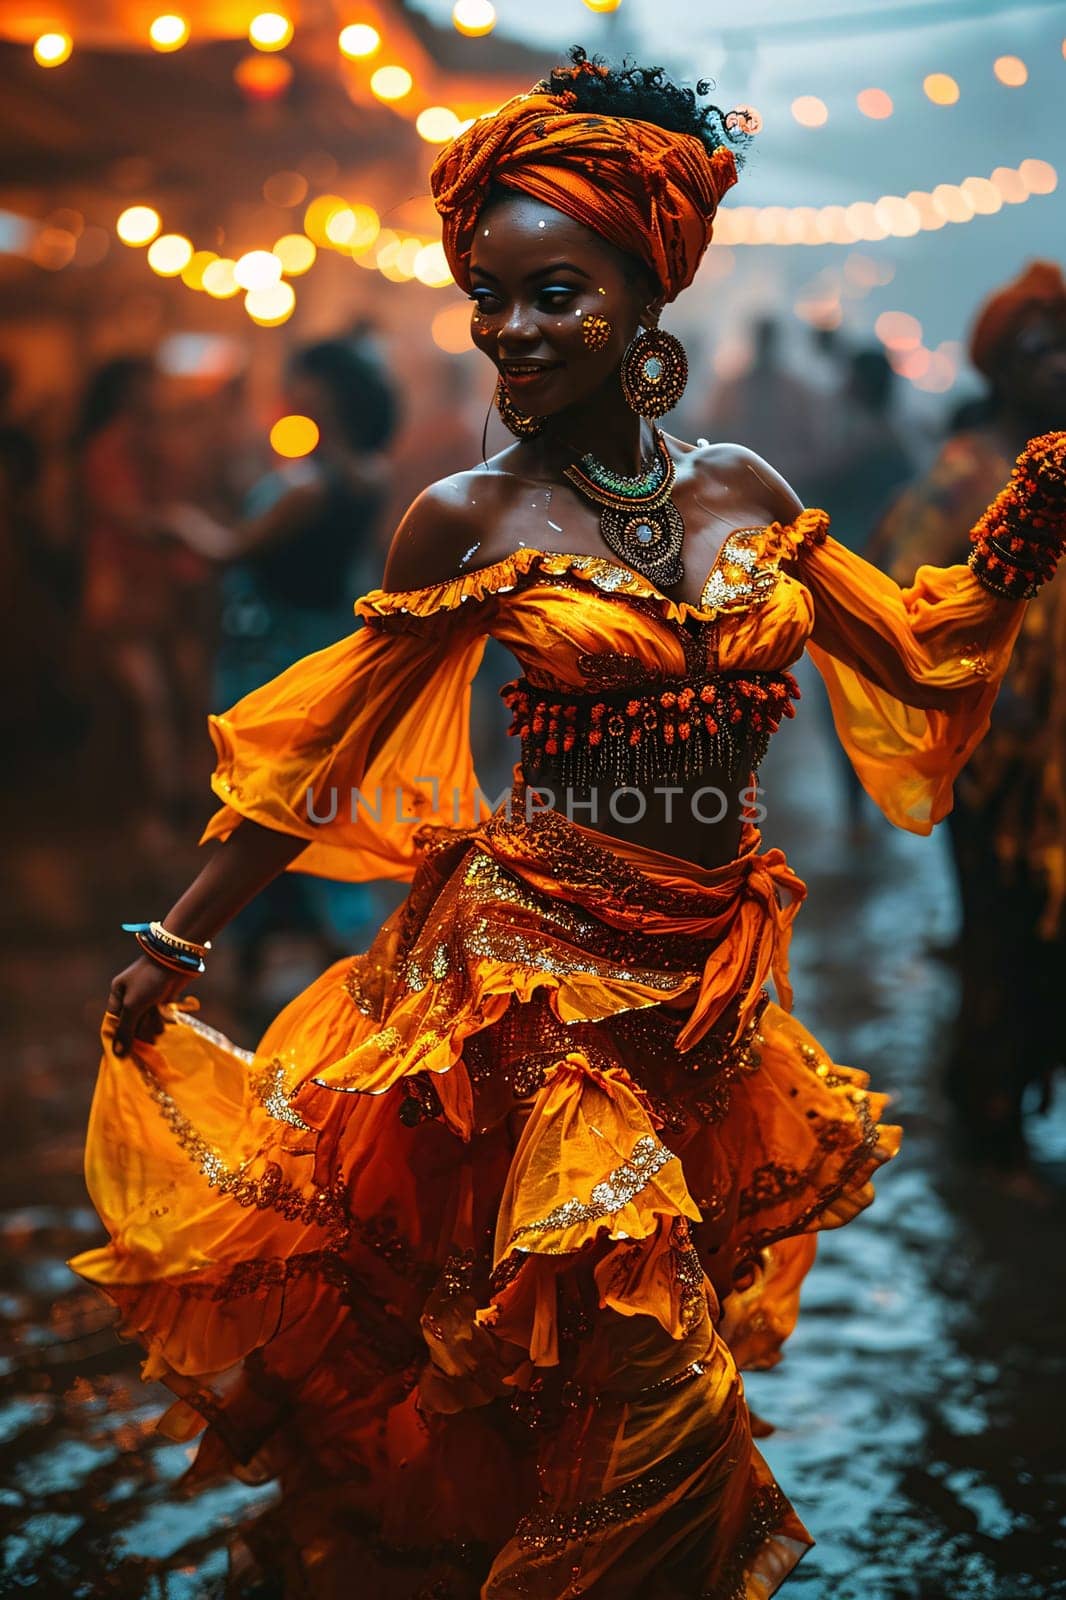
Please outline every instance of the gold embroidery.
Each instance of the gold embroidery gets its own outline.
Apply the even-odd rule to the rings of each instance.
[[[726,611],[746,608],[764,603],[775,588],[779,576],[776,562],[760,565],[757,540],[764,531],[761,527],[735,530],[725,541],[704,586],[700,599],[701,608],[705,610]]]
[[[650,1182],[657,1172],[677,1157],[652,1135],[643,1135],[635,1144],[629,1158],[593,1187],[589,1201],[584,1202],[575,1197],[564,1202],[543,1218],[517,1228],[508,1242],[508,1249],[526,1235],[568,1228],[616,1214],[632,1201]]]
[[[279,1058],[275,1057],[269,1067],[252,1079],[252,1086],[269,1116],[307,1133],[313,1131],[302,1119],[289,1102],[289,1096],[285,1089],[285,1078],[286,1070]]]

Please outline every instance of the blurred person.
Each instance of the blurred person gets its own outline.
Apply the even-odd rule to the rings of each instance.
[[[349,338],[329,339],[299,348],[287,363],[284,379],[285,413],[309,417],[319,428],[318,444],[308,456],[271,467],[246,492],[241,521],[228,526],[197,507],[173,507],[173,518],[190,541],[223,563],[221,624],[212,700],[218,706],[232,705],[301,658],[332,644],[352,628],[351,596],[370,588],[381,573],[378,526],[391,475],[388,453],[399,421],[399,399],[384,363],[365,332]],[[266,1001],[273,1009],[290,997],[304,970],[288,942],[294,938],[310,944],[320,960],[359,943],[382,907],[368,885],[340,883],[296,873],[275,880],[232,924],[246,985],[268,980],[271,943],[280,944],[283,969],[269,981]]]
[[[425,489],[400,521],[381,586],[356,602],[363,628],[299,662],[212,723],[219,751],[211,859],[163,920],[131,926],[139,954],[111,983],[86,1161],[91,1193],[112,1237],[73,1265],[107,1292],[176,1399],[161,1426],[175,1439],[203,1433],[190,1479],[281,1477],[282,1498],[240,1536],[261,1571],[289,1596],[341,1596],[356,1582],[377,1600],[431,1593],[504,1600],[527,1594],[771,1595],[812,1542],[755,1445],[740,1370],[779,1361],[820,1229],[846,1224],[872,1200],[872,1178],[900,1141],[865,1073],[838,1064],[789,1012],[788,940],[805,888],[755,826],[750,782],[796,691],[787,667],[806,646],[829,685],[840,735],[891,820],[924,834],[949,810],[954,773],[980,738],[1024,608],[991,573],[992,548],[981,533],[973,566],[927,572],[920,604],[836,540],[773,467],[740,445],[688,445],[654,425],[679,396],[684,355],[659,318],[695,276],[749,125],[649,68],[611,68],[575,47],[569,65],[474,123],[440,152],[430,175],[451,274],[472,300],[471,340],[498,376],[497,405],[516,442]],[[335,963],[272,1022],[252,1059],[174,1002],[211,956],[206,942],[266,883],[288,867],[360,881],[387,874],[411,889],[364,955]],[[1046,579],[1066,545],[1066,434],[1034,441],[991,510]],[[512,789],[484,820],[471,756],[468,686],[490,635],[514,653],[523,676],[503,689],[521,748]],[[980,657],[959,658],[959,629],[979,640]],[[702,811],[709,784],[737,803]]]
[[[157,374],[152,360],[128,356],[106,363],[91,377],[83,399],[75,445],[77,516],[82,548],[81,617],[91,671],[99,671],[106,685],[118,690],[134,718],[134,745],[140,761],[138,826],[146,848],[173,846],[179,825],[188,821],[203,707],[203,640],[189,612],[205,581],[205,563],[177,535],[174,519],[163,510],[164,487],[159,476]]]
[[[960,776],[949,824],[962,917],[957,952],[962,974],[962,1000],[946,1082],[971,1154],[1025,1183],[1028,1158],[1022,1114],[1028,1092],[1037,1089],[1046,1105],[1054,1072],[1066,1062],[1066,1035],[1060,993],[1066,958],[1063,900],[1066,893],[1066,604],[1061,587],[1050,586],[1031,601],[992,716],[991,730]],[[970,357],[988,385],[984,395],[968,402],[928,474],[904,493],[887,514],[879,538],[897,582],[911,582],[917,568],[963,558],[967,531],[1025,437],[1066,426],[1066,281],[1058,264],[1036,261],[985,302],[970,331]]]
[[[712,441],[724,438],[734,439],[774,462],[784,477],[795,483],[803,498],[810,498],[810,479],[820,460],[825,433],[820,420],[824,415],[826,398],[787,365],[781,355],[781,324],[774,316],[761,316],[752,325],[753,358],[747,369],[735,378],[714,384],[703,430]]]

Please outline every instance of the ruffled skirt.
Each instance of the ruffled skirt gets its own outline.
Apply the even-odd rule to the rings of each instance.
[[[813,1542],[757,1452],[738,1368],[773,1366],[793,1325],[817,1230],[846,1222],[872,1199],[871,1175],[900,1142],[865,1074],[834,1063],[763,986],[770,977],[787,1006],[787,934],[804,887],[748,826],[737,861],[713,870],[622,842],[548,811],[528,813],[519,787],[508,804],[475,829],[423,828],[412,890],[364,955],[335,964],[277,1017],[252,1056],[176,1006],[160,1039],[116,1060],[109,1020],[88,1137],[87,1181],[112,1243],[71,1263],[118,1305],[123,1331],[146,1346],[145,1377],[164,1380],[177,1397],[160,1425],[174,1438],[202,1436],[192,1474],[281,1479],[282,1507],[243,1532],[246,1546],[291,1596],[348,1597],[354,1581],[375,1600],[766,1599]]]

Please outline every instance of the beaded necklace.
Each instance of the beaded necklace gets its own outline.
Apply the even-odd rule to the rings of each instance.
[[[685,524],[671,497],[677,471],[661,430],[655,429],[655,455],[650,465],[637,475],[627,476],[612,471],[588,453],[579,462],[564,469],[564,476],[584,498],[600,507],[600,532],[606,544],[626,563],[661,588],[675,585],[683,579],[684,567],[681,558]]]

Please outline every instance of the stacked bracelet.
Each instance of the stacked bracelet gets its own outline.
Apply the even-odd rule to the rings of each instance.
[[[1015,464],[1010,480],[969,534],[973,548],[967,563],[985,588],[1003,598],[1023,601],[1034,597],[1042,585],[1052,577],[1066,545],[1066,433],[1056,431],[1031,440]]]
[[[194,975],[202,975],[206,970],[204,957],[211,948],[210,941],[200,944],[169,932],[159,920],[146,923],[122,924],[123,930],[133,933],[142,951],[158,964],[172,971]]]

